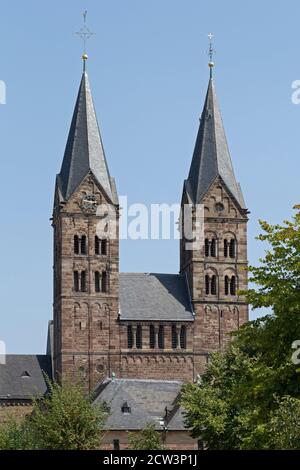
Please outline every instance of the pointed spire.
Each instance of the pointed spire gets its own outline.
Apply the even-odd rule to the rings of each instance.
[[[217,176],[220,176],[233,196],[242,208],[246,208],[240,187],[236,180],[228,147],[225,132],[217,99],[212,74],[212,66],[210,61],[210,78],[206,97],[201,119],[188,179],[188,183],[194,203],[200,203]]]
[[[94,107],[91,92],[87,73],[84,71],[81,81],[70,129],[61,170],[59,176],[59,183],[63,198],[67,201],[87,174],[91,171],[109,198],[113,201],[115,200],[114,182],[110,177]]]

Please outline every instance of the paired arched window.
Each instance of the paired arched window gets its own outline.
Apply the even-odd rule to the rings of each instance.
[[[87,240],[86,235],[82,235],[80,238],[78,235],[75,235],[74,238],[74,254],[78,254],[85,255],[87,254]]]
[[[107,239],[101,239],[97,236],[95,236],[95,254],[98,255],[107,255]]]
[[[74,283],[74,291],[77,292],[86,292],[87,285],[86,284],[86,271],[82,271],[80,274],[78,271],[74,271],[73,275]]]
[[[229,240],[225,239],[224,242],[224,257],[236,258],[236,240],[233,238]]]
[[[236,276],[234,275],[230,277],[227,274],[224,279],[224,289],[225,295],[236,295],[237,285],[237,283]]]
[[[103,293],[107,292],[107,287],[108,289],[107,282],[107,273],[103,271],[101,275],[99,271],[95,272],[95,292],[98,293],[103,292]]]
[[[214,238],[210,239],[206,238],[205,241],[205,256],[208,257],[216,257],[217,255],[217,240]]]
[[[158,335],[158,348],[160,349],[164,349],[164,326],[162,325],[159,326]]]
[[[213,276],[206,275],[205,278],[205,291],[206,295],[216,295],[217,293],[217,279],[216,275],[211,275]]]

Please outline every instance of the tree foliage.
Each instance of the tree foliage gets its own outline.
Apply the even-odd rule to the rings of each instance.
[[[49,394],[41,400],[35,400],[32,413],[19,422],[12,419],[0,428],[0,449],[20,449],[83,450],[98,449],[101,443],[103,432],[103,424],[107,414],[107,408],[103,405],[99,405],[93,404],[93,400],[91,396],[86,395],[83,385],[78,383],[64,382],[62,385],[48,381],[49,387]]]
[[[161,450],[166,449],[162,442],[162,438],[161,433],[155,430],[154,424],[149,423],[141,432],[137,433],[130,433],[128,438],[130,446],[130,449],[137,450]]]
[[[292,361],[292,343],[300,338],[300,206],[295,206],[296,213],[292,221],[286,221],[282,225],[271,225],[263,221],[259,222],[263,232],[257,239],[268,243],[268,248],[258,267],[249,267],[250,281],[257,287],[243,293],[254,308],[271,307],[272,313],[246,324],[235,334],[232,342],[225,352],[213,354],[206,373],[202,378],[201,384],[186,385],[183,392],[182,403],[187,412],[187,424],[192,430],[194,437],[203,438],[211,449],[291,449],[300,448],[299,430],[300,370]]]

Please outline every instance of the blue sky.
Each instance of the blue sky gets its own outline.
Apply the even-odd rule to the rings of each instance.
[[[183,181],[187,175],[208,80],[207,35],[211,30],[215,35],[216,62],[215,82],[236,174],[242,186],[247,204],[251,212],[249,226],[249,260],[253,264],[263,252],[263,246],[253,238],[258,234],[258,218],[264,218],[271,222],[280,222],[292,214],[292,206],[299,201],[299,143],[300,107],[291,103],[292,82],[300,78],[299,52],[300,32],[299,28],[300,4],[295,1],[276,2],[255,0],[246,3],[234,0],[202,2],[198,0],[116,0],[28,1],[2,0],[0,9],[0,79],[5,81],[7,88],[7,105],[0,105],[1,211],[1,321],[0,338],[6,342],[8,353],[43,353],[45,349],[47,322],[52,316],[52,230],[50,224],[55,176],[59,170],[81,75],[81,43],[74,34],[81,26],[81,11],[88,9],[88,26],[96,32],[88,47],[89,55],[88,71],[110,169],[117,181],[119,194],[128,196],[129,202],[160,203],[174,203],[180,200]],[[121,271],[178,272],[178,241],[123,241],[121,245]]]

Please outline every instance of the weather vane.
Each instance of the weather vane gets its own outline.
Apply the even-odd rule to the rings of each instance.
[[[88,57],[86,49],[86,46],[87,42],[94,34],[87,26],[86,22],[87,14],[87,10],[85,10],[82,15],[83,15],[84,23],[80,30],[77,32],[75,33],[82,39],[83,43],[83,53],[82,57],[84,66],[84,71],[85,69],[85,64]]]
[[[213,58],[215,54],[215,50],[213,47],[213,41],[212,43],[213,37],[214,37],[212,33],[209,33],[208,36],[209,40],[209,44],[208,55],[210,60],[208,66],[209,64],[210,71],[210,75],[212,78],[212,70],[214,66]]]

